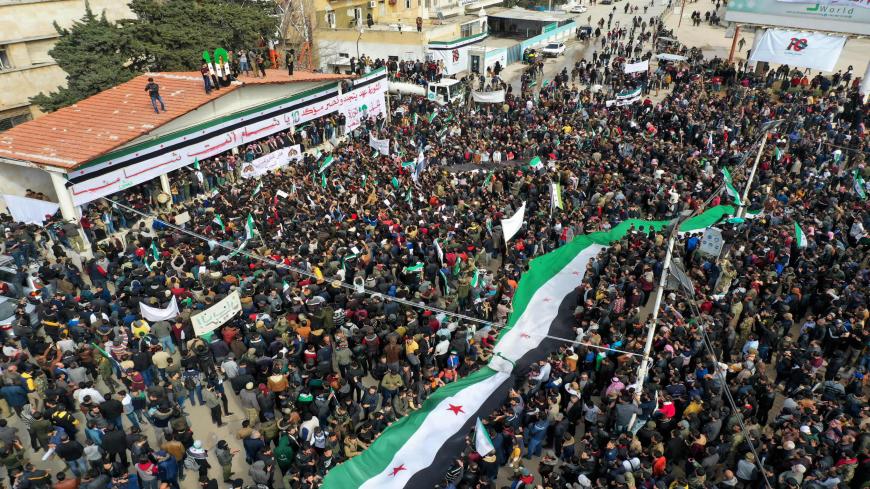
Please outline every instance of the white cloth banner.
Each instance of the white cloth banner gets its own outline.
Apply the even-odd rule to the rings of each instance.
[[[12,195],[4,195],[7,209],[12,217],[15,221],[27,224],[43,224],[47,215],[51,216],[55,214],[59,208],[59,204],[36,199]]]
[[[660,53],[656,55],[657,59],[661,60],[670,61],[685,61],[689,59],[685,56],[668,53]]]
[[[750,61],[761,61],[802,67],[829,72],[833,70],[846,42],[846,37],[828,35],[819,33],[768,29],[763,35],[757,47],[751,51]]]
[[[272,170],[285,166],[291,161],[298,161],[302,159],[301,146],[299,145],[281,148],[265,155],[250,162],[243,162],[241,176],[244,178],[250,178],[262,176]]]
[[[369,141],[369,145],[376,150],[382,155],[390,155],[390,139],[377,139],[370,135]]]
[[[162,321],[167,321],[173,319],[178,316],[179,312],[176,299],[174,295],[170,303],[167,307],[162,309],[150,306],[144,303],[140,302],[140,312],[143,318],[151,322]]]
[[[618,107],[631,104],[637,102],[641,100],[641,96],[635,96],[635,97],[624,99],[610,100],[606,101],[606,107],[616,106]]]
[[[499,91],[485,92],[480,92],[476,91],[472,92],[472,97],[474,102],[483,103],[499,103],[504,102],[505,98],[505,90],[497,90]]]
[[[526,203],[524,201],[523,203],[513,216],[507,219],[502,219],[501,223],[503,230],[504,239],[506,246],[509,241],[521,228],[523,224]]]
[[[311,101],[322,96],[325,90],[300,98],[294,98],[278,105],[250,114],[236,114],[210,126],[208,130],[214,135],[201,141],[191,142],[189,135],[181,135],[164,142],[154,141],[153,145],[139,152],[133,151],[100,164],[69,171],[69,177],[74,178],[87,177],[90,173],[109,169],[110,171],[77,182],[70,187],[75,205],[80,205],[117,192],[156,178],[161,175],[193,164],[196,158],[201,160],[278,132],[298,127],[306,122],[338,111],[346,117],[345,129],[349,132],[360,126],[365,119],[386,114],[385,95],[388,85],[384,69],[379,69],[355,81],[359,83],[374,79],[365,85],[342,94],[338,94],[317,102]],[[256,119],[270,114],[275,116],[253,122],[246,122],[246,117]],[[170,146],[180,148],[170,153],[161,148]],[[288,110],[301,103],[310,104],[297,109]],[[135,163],[128,162],[135,158],[146,158]]]
[[[196,335],[200,336],[210,332],[222,325],[242,311],[240,297],[237,291],[234,291],[225,298],[211,307],[191,317],[191,321]]]
[[[648,71],[649,67],[649,61],[645,60],[637,63],[625,64],[624,69],[624,73],[628,74],[632,73]]]

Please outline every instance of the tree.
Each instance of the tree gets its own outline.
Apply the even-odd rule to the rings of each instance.
[[[129,5],[138,18],[120,22],[132,39],[130,58],[134,66],[140,70],[161,71],[178,71],[197,70],[201,65],[203,51],[213,52],[214,48],[223,48],[232,51],[262,47],[266,39],[275,37],[278,27],[278,18],[273,16],[275,3],[252,1],[200,0],[132,0]]]
[[[137,72],[129,65],[128,48],[128,38],[122,30],[108,21],[104,13],[97,17],[86,2],[86,14],[69,29],[63,29],[55,22],[54,27],[61,36],[49,53],[67,74],[67,87],[60,87],[58,91],[47,94],[41,93],[31,98],[31,102],[48,112],[70,105],[99,92],[129,80],[135,76]]]
[[[104,16],[95,16],[86,2],[86,14],[68,30],[55,26],[61,37],[49,53],[67,73],[68,86],[47,94],[41,93],[30,100],[44,111],[54,111],[124,82],[145,71],[198,71],[201,65],[203,51],[213,52],[218,47],[230,51],[265,47],[265,39],[275,38],[280,21],[274,14],[274,3],[251,0],[132,0],[129,5],[136,17],[112,24]]]

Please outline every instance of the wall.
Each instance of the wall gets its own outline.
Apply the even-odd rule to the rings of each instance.
[[[385,58],[389,56],[396,56],[401,60],[409,60],[424,59],[425,33],[411,32],[399,32],[365,30],[360,37],[359,31],[346,29],[342,30],[318,30],[315,36],[320,68],[330,72],[335,64],[344,67],[349,66],[349,59],[363,54],[380,58]]]
[[[54,20],[62,27],[69,27],[85,13],[85,0],[49,0],[45,1],[0,0],[0,45],[5,45],[12,69],[0,72],[0,112],[16,107],[29,106],[29,98],[41,92],[53,91],[66,84],[66,75],[55,63],[48,52],[57,40],[58,34],[53,25]],[[126,2],[119,0],[89,0],[92,11],[99,16],[105,11],[107,18],[112,21],[133,16]],[[37,107],[30,107],[34,118],[42,114]]]
[[[431,42],[427,47],[427,54],[436,60],[441,60],[444,64],[446,75],[454,75],[460,72],[469,70],[469,50],[479,46],[488,36],[484,33],[456,40],[452,42]]]
[[[563,41],[573,36],[576,28],[576,23],[572,21],[547,33],[538,35],[525,40],[520,43],[521,47],[521,52],[528,48],[537,48],[542,46],[547,43],[555,41]]]
[[[57,202],[56,195],[48,173],[42,170],[34,168],[0,163],[0,194],[7,194],[20,196],[24,196],[26,189],[29,189],[46,194],[55,202]],[[4,199],[0,198],[0,209],[5,211],[6,207]]]

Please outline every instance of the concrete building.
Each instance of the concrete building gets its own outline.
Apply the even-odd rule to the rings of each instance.
[[[0,132],[42,115],[37,106],[30,105],[29,98],[43,92],[53,91],[66,84],[66,75],[48,53],[59,36],[52,23],[56,22],[62,27],[69,27],[85,13],[85,0],[0,0],[0,71]],[[126,2],[119,0],[88,0],[94,14],[104,13],[112,21],[133,16]]]
[[[247,78],[206,94],[199,73],[147,73],[75,104],[0,133],[0,194],[23,196],[27,188],[56,199],[64,218],[78,220],[82,207],[98,199],[158,178],[163,192],[170,194],[169,173],[192,165],[195,161],[228,152],[281,131],[298,130],[310,121],[336,113],[344,114],[347,131],[356,129],[364,118],[386,113],[386,70],[381,69],[351,81],[348,76],[297,71],[291,78],[284,70],[269,70],[266,78]],[[165,102],[166,111],[156,114],[144,89],[149,77],[155,78]]]
[[[434,59],[442,61],[447,75],[470,69],[468,51],[473,46],[483,44],[488,34],[487,18],[485,8],[498,4],[501,0],[314,0],[315,22],[314,36],[320,69],[331,72],[345,70],[349,67],[351,58],[358,58],[362,55],[383,59],[408,60]]]

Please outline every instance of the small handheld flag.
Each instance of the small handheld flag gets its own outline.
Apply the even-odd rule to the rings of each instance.
[[[726,167],[723,167],[721,171],[724,181],[726,189],[726,192],[730,195],[737,205],[742,205],[739,193],[735,187],[734,187],[732,178],[730,173]]]
[[[486,456],[494,450],[494,446],[487,430],[479,418],[476,420],[475,433],[475,451],[482,456]]]
[[[867,196],[866,191],[866,185],[862,175],[861,174],[858,169],[853,169],[853,187],[855,192],[861,200],[865,200]]]
[[[808,241],[799,224],[795,221],[794,225],[794,229],[796,244],[798,248],[806,248],[808,245]]]
[[[256,233],[255,223],[254,219],[251,214],[248,214],[246,224],[246,239],[253,239]]]

